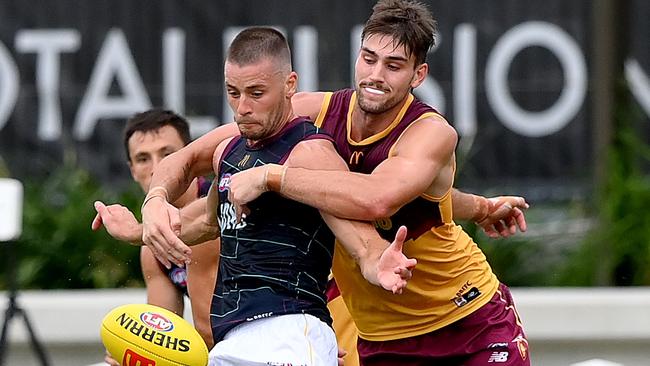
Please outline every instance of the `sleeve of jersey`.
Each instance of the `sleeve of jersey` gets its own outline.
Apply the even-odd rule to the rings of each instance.
[[[327,113],[328,109],[333,93],[331,92],[326,92],[318,115],[314,123],[315,126],[320,128],[321,127]]]

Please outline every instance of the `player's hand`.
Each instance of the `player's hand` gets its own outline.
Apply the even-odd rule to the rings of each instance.
[[[339,347],[338,349],[337,358],[337,366],[344,366],[344,358],[347,354],[347,351]]]
[[[513,196],[500,196],[498,197],[488,198],[489,205],[488,214],[486,217],[477,223],[485,232],[488,236],[493,238],[502,237],[507,237],[516,234],[517,230],[524,232],[528,229],[523,211],[529,208],[529,205],[523,197]]]
[[[417,263],[416,259],[409,259],[402,253],[403,245],[407,235],[407,227],[401,226],[396,233],[395,240],[391,243],[389,247],[385,249],[380,258],[377,265],[377,278],[380,286],[389,291],[391,291],[395,294],[401,294],[407,283],[411,279],[413,270]]]
[[[145,245],[149,246],[156,257],[166,268],[171,268],[171,262],[181,267],[190,262],[191,249],[179,238],[181,230],[181,219],[180,210],[169,203],[163,197],[157,197],[150,200],[143,206],[142,210],[143,224],[142,241]]]
[[[267,191],[266,180],[267,166],[259,166],[236,173],[230,177],[228,199],[234,205],[237,215],[237,222],[239,222],[243,214],[247,213],[247,209],[246,204],[257,198],[263,193]]]
[[[131,243],[137,244],[141,243],[142,233],[142,227],[133,214],[129,209],[119,204],[115,204],[107,206],[102,201],[97,201],[93,203],[97,213],[91,225],[92,230],[99,230],[103,225],[109,234],[115,239]]]
[[[106,351],[104,359],[104,362],[111,366],[120,366],[120,364],[114,359],[112,357],[109,353],[110,352]]]

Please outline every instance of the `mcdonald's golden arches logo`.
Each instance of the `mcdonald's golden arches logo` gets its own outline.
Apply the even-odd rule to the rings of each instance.
[[[362,160],[364,154],[363,151],[353,151],[351,155],[349,161],[349,165],[358,165],[360,161],[361,160]]]
[[[381,218],[374,221],[374,224],[376,228],[387,231],[387,230],[391,230],[393,226],[392,224],[392,220],[389,218]]]

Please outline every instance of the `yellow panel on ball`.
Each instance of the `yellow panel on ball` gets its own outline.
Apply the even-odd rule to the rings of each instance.
[[[208,351],[202,338],[192,325],[179,316],[163,308],[146,304],[129,304],[117,307],[108,313],[102,321],[100,334],[103,344],[111,355],[123,366],[203,366],[207,365]]]

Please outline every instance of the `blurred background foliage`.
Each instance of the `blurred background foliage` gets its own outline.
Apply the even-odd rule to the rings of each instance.
[[[13,256],[17,264],[17,279],[19,288],[57,289],[62,288],[66,289],[143,286],[139,263],[139,248],[113,240],[103,229],[97,232],[90,230],[90,224],[95,215],[93,203],[96,199],[109,203],[120,202],[138,214],[142,196],[138,187],[129,188],[119,193],[113,193],[105,189],[85,171],[69,166],[63,166],[46,178],[40,180],[24,181],[23,231],[21,237],[15,242]],[[1,271],[0,276],[0,288],[7,289],[6,271]],[[8,258],[8,245],[4,245],[0,250],[3,254],[3,259]]]

